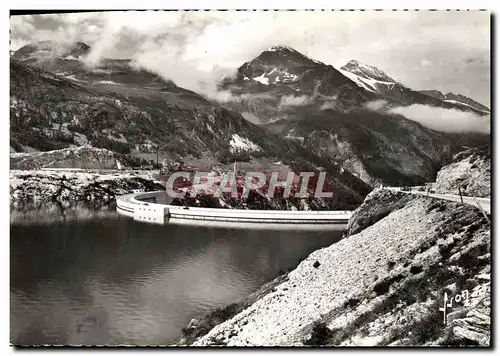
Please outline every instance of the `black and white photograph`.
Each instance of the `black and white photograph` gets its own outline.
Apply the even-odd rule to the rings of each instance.
[[[9,277],[10,347],[61,346],[217,348],[244,347],[320,348],[375,347],[492,348],[491,262],[492,73],[491,52],[493,14],[488,10],[350,11],[330,10],[183,10],[105,10],[11,11],[9,43],[9,188],[10,200]]]

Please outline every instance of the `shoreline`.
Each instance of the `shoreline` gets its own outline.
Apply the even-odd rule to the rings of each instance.
[[[178,341],[169,346],[189,346],[195,341],[206,334],[216,326],[228,320],[242,311],[254,303],[261,298],[272,292],[282,283],[288,280],[288,272],[294,269],[292,268],[287,272],[281,271],[279,275],[273,279],[265,283],[256,290],[241,300],[215,309],[209,313],[201,315],[192,319],[188,325],[182,329],[182,335]]]
[[[156,171],[113,171],[45,169],[43,170],[10,170],[10,203],[16,207],[21,208],[26,205],[42,203],[70,203],[93,202],[105,203],[116,201],[118,197],[139,190],[146,192],[165,191],[165,182],[158,179]],[[327,199],[319,198],[292,198],[270,197],[263,195],[256,195],[255,197],[238,199],[224,195],[220,197],[204,194],[199,194],[192,197],[188,195],[182,198],[170,198],[166,197],[159,199],[175,206],[200,208],[240,209],[244,210],[309,211],[350,210],[356,207],[351,204],[337,203],[332,205]]]
[[[343,239],[328,247],[313,252],[294,269],[264,285],[241,302],[231,304],[194,319],[183,331],[183,336],[176,346],[310,346],[425,345],[490,345],[490,293],[489,289],[490,263],[490,227],[477,208],[424,196],[410,196],[403,193],[378,189],[368,195],[364,202],[354,213]],[[465,288],[476,294],[471,300],[471,306],[454,309],[446,325],[442,326],[443,314],[437,309],[444,292],[458,293]],[[362,269],[361,261],[371,266]]]

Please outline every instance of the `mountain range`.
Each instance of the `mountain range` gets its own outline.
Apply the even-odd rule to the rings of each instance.
[[[218,83],[218,90],[230,94],[230,99],[221,102],[178,86],[173,82],[145,69],[137,69],[129,59],[102,59],[97,65],[89,67],[81,59],[91,52],[91,47],[81,42],[69,47],[63,47],[49,41],[22,47],[11,54],[11,149],[17,153],[34,149],[45,151],[83,145],[105,148],[127,157],[160,151],[161,160],[167,163],[182,160],[201,160],[221,164],[237,160],[264,167],[277,161],[296,170],[300,167],[328,169],[334,184],[349,201],[357,201],[375,184],[418,184],[433,180],[440,167],[451,160],[452,155],[468,147],[474,147],[489,142],[489,135],[478,133],[448,133],[432,130],[404,117],[386,110],[374,110],[370,103],[383,101],[386,108],[417,104],[472,113],[487,118],[488,109],[461,95],[438,96],[435,92],[413,90],[396,81],[379,69],[352,60],[339,69],[308,57],[287,46],[273,46],[239,67],[234,77],[225,78]]]
[[[451,93],[443,94],[439,91],[435,90],[421,90],[420,92],[425,94],[429,96],[432,96],[441,100],[459,105],[468,106],[478,110],[486,113],[490,113],[490,109],[484,105],[483,105],[472,99],[464,95]]]

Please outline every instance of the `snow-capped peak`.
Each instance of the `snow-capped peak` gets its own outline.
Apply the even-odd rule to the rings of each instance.
[[[340,68],[341,69],[352,73],[367,79],[371,79],[384,82],[396,83],[397,81],[388,76],[386,73],[374,66],[364,64],[356,60],[350,60],[347,64]]]
[[[271,52],[286,51],[290,51],[295,52],[297,51],[288,46],[284,45],[275,45],[266,49],[264,52]]]
[[[323,63],[313,59],[291,47],[286,45],[273,45],[261,53],[256,59],[267,61],[281,61],[285,60],[290,62],[300,63],[300,65],[308,65],[323,64]]]
[[[91,52],[91,47],[85,43],[81,42],[68,43],[66,42],[61,42],[50,40],[44,40],[28,44],[20,48],[12,54],[13,58],[22,60],[36,58],[53,58],[58,57],[64,59],[76,59],[87,56]]]

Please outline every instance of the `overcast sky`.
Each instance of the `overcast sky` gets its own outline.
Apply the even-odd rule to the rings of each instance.
[[[97,60],[102,57],[135,58],[140,63],[170,77],[179,85],[193,89],[195,81],[217,79],[252,59],[269,46],[280,44],[288,45],[309,56],[338,68],[351,59],[375,66],[394,78],[414,89],[437,89],[444,93],[451,92],[464,94],[490,107],[490,14],[486,12],[448,12],[444,11],[386,12],[369,11],[363,12],[279,12],[275,11],[225,12],[120,12],[55,15],[11,16],[11,49],[16,49],[30,42],[41,40],[57,40],[63,42],[79,40],[93,46],[92,59]]]

